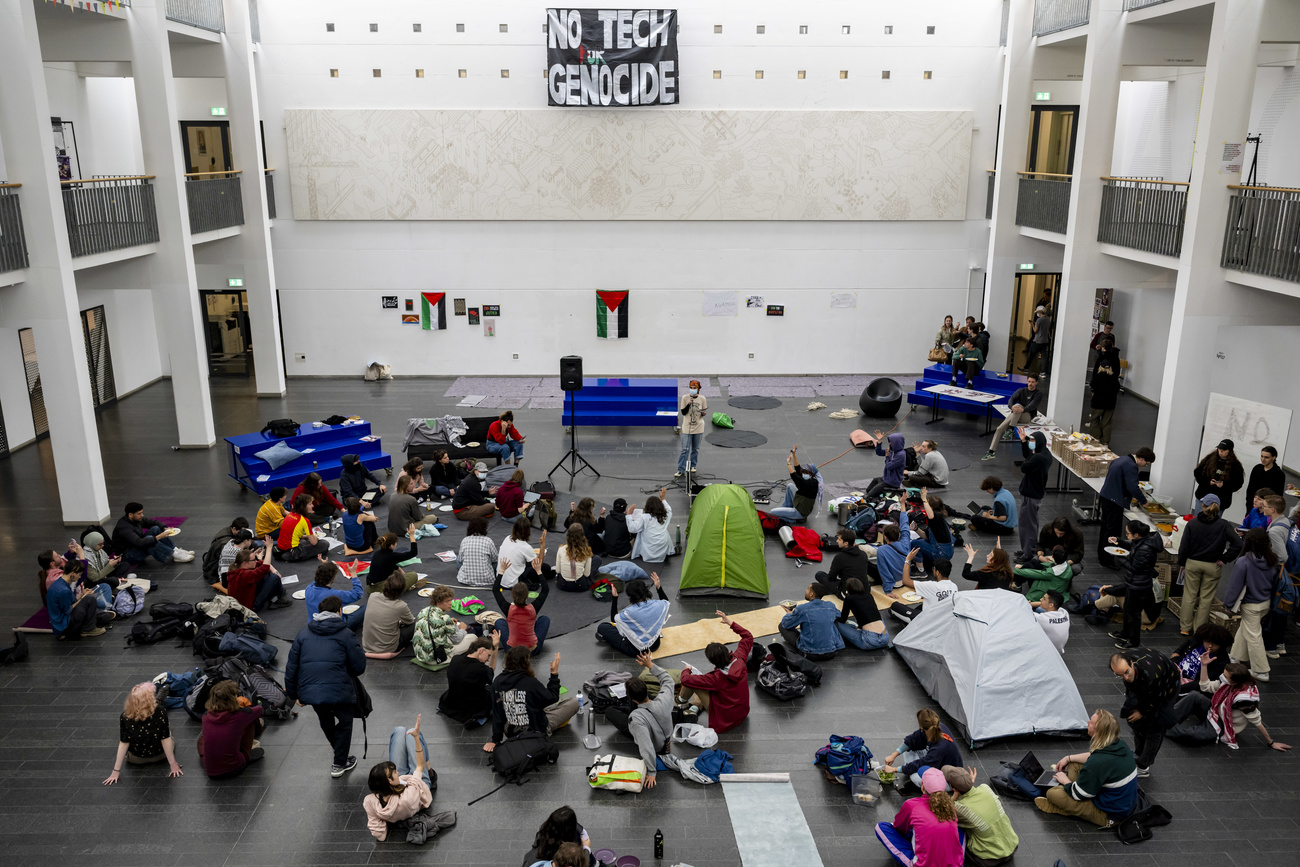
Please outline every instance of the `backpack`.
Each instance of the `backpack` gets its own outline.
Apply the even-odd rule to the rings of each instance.
[[[251,663],[266,665],[274,661],[278,653],[277,647],[259,639],[229,631],[220,636],[218,647],[219,653],[224,656],[237,656]]]
[[[196,668],[183,673],[164,672],[153,680],[159,686],[164,693],[161,699],[164,706],[170,710],[177,710],[184,707],[184,701],[202,675],[201,669]]]
[[[1024,773],[1019,764],[1003,761],[1001,769],[989,778],[989,784],[998,793],[1017,800],[1031,801],[1043,795],[1043,790],[1039,787]]]
[[[1137,801],[1134,811],[1130,816],[1116,824],[1115,829],[1120,842],[1127,845],[1151,839],[1153,835],[1151,828],[1171,824],[1172,816],[1165,808],[1152,802],[1146,791],[1139,787]]]
[[[842,736],[831,734],[828,745],[817,750],[813,764],[821,767],[830,775],[847,784],[852,776],[865,775],[870,769],[870,764],[873,754],[860,737],[854,736]]]
[[[767,656],[767,652],[761,645],[755,644],[751,647],[750,654],[746,664],[748,673],[756,673]]]
[[[510,480],[517,468],[511,464],[503,464],[488,471],[487,477],[482,483],[484,487],[498,487],[506,482]]]
[[[28,642],[25,634],[16,630],[14,632],[15,639],[13,646],[8,648],[0,648],[0,663],[10,663],[21,662],[27,660],[30,654]]]
[[[584,693],[594,712],[603,714],[610,708],[621,709],[629,713],[635,706],[629,698],[616,696],[609,686],[593,685]]]
[[[531,525],[544,530],[554,530],[558,519],[558,515],[552,501],[544,499],[539,499],[533,505],[530,519]]]
[[[276,419],[268,422],[261,431],[262,434],[268,434],[272,437],[281,439],[299,435],[300,431],[300,426],[291,419]]]
[[[1092,585],[1082,594],[1066,602],[1064,607],[1073,614],[1088,615],[1096,612],[1095,604],[1101,595],[1101,585]]]
[[[1288,614],[1295,610],[1297,601],[1300,601],[1300,588],[1297,588],[1296,579],[1290,575],[1284,567],[1280,567],[1273,594],[1271,611]]]
[[[539,732],[525,731],[496,745],[489,759],[494,771],[505,779],[506,783],[523,784],[525,774],[544,763],[553,764],[558,760],[559,751],[549,736]]]
[[[791,672],[777,667],[775,660],[767,660],[760,666],[756,679],[757,687],[781,701],[788,701],[802,696],[807,692],[808,686],[807,678],[801,673]]]
[[[208,659],[214,659],[224,655],[221,651],[221,639],[226,633],[245,627],[239,630],[256,633],[259,629],[253,624],[261,621],[250,621],[247,625],[239,612],[232,610],[204,623],[196,629],[192,643],[194,653]],[[265,636],[265,625],[261,624],[261,636]]]
[[[149,614],[152,619],[168,619],[189,620],[195,617],[195,607],[189,603],[181,603],[166,601],[160,601],[150,605]]]
[[[640,758],[627,757],[610,754],[593,756],[593,764],[586,769],[589,785],[593,788],[599,788],[612,791],[642,792],[643,783],[647,770],[646,763]]]
[[[78,541],[84,545],[85,538],[90,532],[95,532],[101,535],[105,542],[105,546],[104,550],[110,554],[116,553],[113,544],[113,535],[101,525],[89,525],[82,531],[78,537]]]
[[[811,686],[819,686],[822,679],[822,669],[818,664],[798,654],[790,655],[784,645],[778,643],[774,643],[768,646],[768,654],[779,669],[786,671],[802,674]]]
[[[532,492],[538,494],[541,499],[551,501],[555,499],[556,490],[553,484],[549,481],[537,481],[532,484],[529,489]]]
[[[260,704],[264,711],[264,716],[280,720],[290,719],[294,714],[294,701],[287,696],[284,688],[274,677],[269,670],[259,664],[252,664],[240,677],[238,681],[241,692],[255,704]]]
[[[145,589],[136,585],[129,585],[115,594],[113,608],[118,618],[129,617],[139,613],[144,607]]]
[[[367,717],[373,712],[373,702],[361,679],[355,675],[351,677],[356,695],[354,710],[354,718],[361,720],[363,727],[363,758],[368,754],[368,732],[366,724]]]
[[[152,644],[180,636],[184,627],[184,621],[172,618],[142,621],[132,624],[131,633],[127,638],[127,646]]]

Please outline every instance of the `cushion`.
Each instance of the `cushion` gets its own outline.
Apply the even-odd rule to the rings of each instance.
[[[853,431],[850,435],[850,441],[856,447],[867,447],[874,448],[876,445],[876,441],[871,435],[861,429]]]
[[[443,663],[429,663],[423,662],[413,657],[410,662],[415,665],[429,671],[434,672],[441,671],[449,666],[450,660]]]
[[[254,455],[264,461],[274,470],[302,456],[302,453],[294,449],[283,442],[277,442],[272,446]]]

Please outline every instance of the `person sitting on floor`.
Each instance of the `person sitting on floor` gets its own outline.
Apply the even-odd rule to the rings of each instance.
[[[177,547],[171,538],[180,531],[173,528],[164,528],[158,520],[145,517],[143,504],[133,502],[125,504],[123,517],[118,520],[113,533],[113,540],[115,547],[130,565],[142,565],[148,557],[152,557],[159,563],[165,565],[174,562],[185,563],[194,561],[194,552]]]
[[[313,583],[305,588],[306,615],[309,623],[313,620],[321,602],[327,597],[338,597],[340,606],[363,602],[368,594],[359,576],[353,576],[351,588],[347,590],[339,590],[332,587],[332,581],[342,572],[334,561],[326,561],[319,564],[316,569]],[[360,610],[343,616],[344,623],[354,631],[363,625],[365,608]]]
[[[421,730],[421,715],[417,714],[415,726],[409,730],[404,726],[395,727],[390,736],[388,761],[375,764],[369,773],[368,780],[369,793],[362,801],[369,831],[375,839],[381,842],[386,841],[393,824],[409,819],[432,804],[436,778],[433,772],[426,742]]]
[[[938,450],[937,442],[933,440],[923,440],[912,447],[917,457],[918,467],[916,471],[903,470],[904,484],[910,487],[930,487],[943,488],[947,486],[949,478],[949,469],[946,459]]]
[[[503,672],[492,681],[492,737],[483,747],[484,752],[491,752],[507,737],[523,731],[532,731],[550,735],[574,716],[579,708],[577,697],[571,693],[561,699],[559,673],[561,654],[556,652],[550,665],[550,676],[546,686],[536,679],[530,661],[531,650],[524,646],[516,646],[506,654]]]
[[[231,568],[226,575],[226,592],[243,606],[258,613],[269,606],[272,609],[287,607],[293,603],[284,591],[281,575],[270,562],[271,545],[256,550],[244,549],[239,551]]]
[[[346,512],[342,519],[345,545],[344,551],[345,555],[357,555],[371,553],[377,539],[377,518],[372,512],[363,510],[363,504],[360,499],[353,497],[345,499]]]
[[[962,766],[962,756],[954,738],[935,711],[928,708],[918,710],[916,716],[919,728],[904,738],[900,746],[885,757],[883,770],[889,773],[900,773],[916,785],[921,786],[921,769],[925,767],[939,768],[945,765]]]
[[[1181,682],[1180,691],[1187,692],[1196,688],[1202,668],[1208,666],[1208,679],[1212,682],[1219,680],[1228,661],[1229,650],[1233,642],[1233,635],[1224,626],[1208,623],[1198,629],[1169,656],[1179,668]]]
[[[963,835],[959,828],[956,806],[946,791],[947,782],[943,773],[936,767],[929,767],[918,783],[923,795],[906,800],[892,822],[881,822],[876,825],[875,834],[893,859],[904,867],[961,867],[965,856]]]
[[[948,765],[941,769],[948,785],[951,789],[957,815],[958,828],[965,833],[966,858],[964,863],[970,867],[995,867],[1009,862],[1017,849],[1019,840],[996,792],[987,784],[975,785],[976,769]]]
[[[410,530],[438,522],[435,515],[425,513],[416,499],[409,491],[411,483],[411,476],[398,481],[395,494],[391,499],[388,510],[388,532],[400,536],[407,535]]]
[[[294,491],[289,501],[297,505],[299,496],[305,495],[309,498],[307,510],[303,516],[314,522],[327,521],[343,511],[343,506],[322,480],[317,472],[308,473]]]
[[[844,640],[836,624],[840,611],[823,597],[831,594],[830,589],[819,583],[811,583],[804,594],[806,601],[787,611],[780,621],[779,631],[784,641],[810,659],[819,661],[833,658],[844,646]]]
[[[1063,655],[1068,641],[1070,624],[1069,612],[1063,609],[1065,599],[1063,593],[1052,588],[1044,591],[1039,600],[1030,603],[1039,624],[1055,648]]]
[[[855,544],[856,536],[855,531],[847,527],[841,527],[836,534],[837,550],[832,560],[828,571],[819,571],[814,575],[814,579],[839,593],[847,579],[856,578],[864,584],[870,583],[869,559]]]
[[[450,458],[447,451],[439,449],[434,451],[429,471],[429,486],[433,496],[440,498],[450,497],[458,488],[464,475],[459,467]]]
[[[264,730],[263,707],[259,704],[249,704],[240,694],[236,681],[226,679],[218,682],[210,690],[201,723],[202,729],[196,745],[198,755],[207,776],[214,779],[238,776],[249,763],[263,758],[264,752],[256,737]]]
[[[217,579],[211,585],[221,593],[226,585],[226,577],[240,551],[252,549],[253,541],[253,535],[250,529],[245,528],[236,531],[230,540],[226,542],[220,553],[217,564]]]
[[[591,855],[592,843],[587,831],[578,822],[574,810],[566,805],[554,810],[537,831],[532,848],[523,860],[523,867],[586,867],[589,861],[595,863]],[[580,860],[561,860],[561,851],[568,851],[564,858],[580,857]]]
[[[1034,804],[1043,812],[1074,816],[1103,828],[1112,827],[1133,813],[1138,797],[1138,770],[1133,752],[1121,738],[1119,722],[1108,710],[1097,709],[1090,718],[1087,729],[1090,739],[1088,752],[1065,756],[1056,763],[1055,784],[1041,797],[1035,798]]]
[[[844,582],[839,593],[842,600],[842,608],[836,620],[836,627],[846,643],[862,650],[874,650],[889,647],[890,637],[873,595],[862,580],[852,576]],[[854,622],[848,621],[852,615]]]
[[[294,498],[292,508],[282,521],[273,554],[278,559],[288,562],[299,562],[313,558],[322,559],[329,550],[329,544],[316,535],[306,514],[310,505],[310,498],[305,494]]]
[[[489,426],[484,446],[492,454],[506,463],[518,466],[521,461],[525,436],[520,433],[514,423],[513,411],[508,410]]]
[[[981,483],[980,490],[992,496],[993,500],[993,507],[983,509],[977,514],[969,515],[972,526],[977,530],[994,534],[1000,537],[1016,535],[1018,526],[1018,512],[1014,496],[1004,487],[1001,479],[995,476],[988,476]]]
[[[498,566],[501,576],[501,586],[505,589],[511,589],[518,583],[523,583],[534,589],[555,576],[552,568],[545,560],[548,531],[542,531],[536,553],[531,544],[531,525],[526,517],[515,519],[510,536],[500,547]]]
[[[439,697],[438,712],[469,727],[476,727],[485,724],[492,711],[491,684],[494,678],[500,635],[494,631],[491,638],[474,638],[466,652],[452,656],[447,671],[448,688]]]
[[[408,492],[421,500],[426,499],[433,493],[431,484],[424,478],[423,469],[424,465],[423,458],[413,457],[404,464],[395,483],[400,482],[403,477],[407,477],[411,479]]]
[[[904,568],[900,584],[913,590],[922,597],[923,603],[936,603],[945,601],[955,596],[959,589],[951,579],[951,561],[941,558],[935,561],[935,570],[928,580],[924,574],[913,580],[911,573],[913,560],[917,552],[914,550],[909,552],[904,564]]]
[[[288,493],[284,487],[277,486],[271,489],[266,499],[259,508],[255,517],[255,533],[258,538],[277,535],[280,529],[280,525],[286,515],[286,511],[283,505]]]
[[[901,580],[905,561],[911,548],[911,537],[908,516],[905,509],[892,509],[889,514],[889,518],[897,517],[897,524],[887,523],[879,530],[885,544],[877,546],[864,544],[859,547],[875,565],[885,593],[890,595]]]
[[[377,538],[377,549],[371,559],[371,566],[366,575],[366,593],[375,593],[381,591],[390,576],[397,575],[403,579],[405,591],[413,588],[419,580],[418,574],[413,571],[407,573],[399,563],[418,557],[418,546],[415,527],[411,527],[407,532],[409,547],[406,551],[398,552],[396,548],[398,537],[392,531]]]
[[[502,518],[508,520],[513,521],[522,515],[527,516],[531,510],[531,505],[525,503],[525,496],[524,486],[526,478],[522,470],[515,470],[511,477],[499,487],[496,496],[496,507]]]
[[[453,588],[443,585],[435,586],[429,598],[429,605],[415,618],[413,627],[415,658],[423,665],[439,665],[445,663],[454,656],[467,652],[477,637],[467,629],[465,624],[450,615],[454,596]]]
[[[614,559],[621,559],[630,556],[632,548],[632,535],[628,528],[628,522],[626,513],[627,501],[622,498],[616,498],[613,503],[612,508],[605,520],[605,527],[602,539],[605,555]]]
[[[475,587],[490,587],[495,581],[499,556],[497,546],[488,536],[488,521],[483,516],[470,520],[467,529],[467,534],[460,545],[457,557],[459,564],[456,579],[460,585]]]
[[[119,742],[112,772],[102,783],[106,786],[114,785],[118,781],[124,761],[133,764],[150,764],[166,760],[169,766],[169,778],[183,777],[183,770],[176,758],[174,740],[171,733],[167,709],[158,699],[154,682],[147,681],[134,685],[128,694],[119,722]]]
[[[37,559],[40,570],[38,577],[38,585],[42,600],[48,605],[47,595],[50,589],[63,578],[74,591],[85,589],[92,591],[93,600],[98,610],[112,609],[117,585],[116,579],[97,583],[86,580],[84,555],[84,548],[72,540],[66,556],[49,549],[41,553]],[[76,573],[69,578],[68,572]]]
[[[648,498],[643,509],[629,516],[626,521],[629,532],[637,534],[630,557],[648,563],[662,563],[675,551],[674,543],[669,533],[669,524],[672,514],[672,508],[666,501],[666,488],[662,488],[657,496],[652,496]]]
[[[214,536],[201,560],[202,578],[210,585],[215,585],[229,568],[234,556],[233,549],[227,554],[227,545],[243,531],[249,529],[249,523],[246,518],[239,516],[234,519],[229,527],[221,530]],[[223,553],[226,555],[223,563]]]
[[[715,666],[714,671],[704,674],[686,665],[681,673],[678,694],[682,701],[694,704],[707,712],[709,727],[720,734],[733,728],[747,717],[750,709],[750,698],[747,663],[754,641],[750,632],[719,610],[715,614],[740,638],[737,648],[732,652],[721,642],[712,642],[706,646],[704,653],[707,660]]]
[[[402,575],[395,573],[388,576],[382,587],[382,592],[369,595],[364,611],[361,638],[361,648],[366,654],[379,656],[398,653],[411,643],[416,631],[415,618],[406,602],[400,598],[407,588]],[[436,588],[446,590],[450,594],[449,588]]]
[[[768,509],[769,514],[788,523],[803,523],[812,513],[821,497],[823,481],[816,467],[811,464],[799,464],[796,444],[787,455],[786,464],[790,479],[786,484],[784,496],[781,506]]]
[[[864,494],[864,499],[871,500],[888,489],[902,489],[904,485],[904,477],[907,459],[904,436],[900,433],[891,433],[886,437],[877,429],[873,436],[876,454],[885,457],[882,476],[875,478]]]
[[[603,535],[606,529],[606,509],[602,507],[598,516],[595,512],[595,501],[589,497],[585,497],[575,503],[571,502],[569,515],[565,518],[564,525],[566,530],[575,523],[581,525],[593,553],[598,555],[604,553],[604,542]]]
[[[652,653],[647,651],[637,656],[637,662],[652,673],[658,681],[659,689],[653,701],[649,696],[646,681],[637,677],[626,682],[626,696],[635,706],[629,713],[616,705],[606,709],[604,717],[620,731],[630,736],[635,742],[646,769],[643,779],[643,789],[655,788],[658,768],[677,770],[677,761],[670,749],[673,730],[674,685],[672,675],[654,663]]]
[[[1186,694],[1175,704],[1175,713],[1178,723],[1167,731],[1166,736],[1184,745],[1197,747],[1221,742],[1233,750],[1238,749],[1237,736],[1246,730],[1247,723],[1255,726],[1263,737],[1268,747],[1277,751],[1289,751],[1289,745],[1273,739],[1264,725],[1259,709],[1260,695],[1256,681],[1245,664],[1234,662],[1226,665],[1220,678],[1211,681],[1207,666],[1202,667],[1197,684],[1198,690]]]
[[[1062,516],[1055,519],[1040,531],[1035,557],[1040,560],[1058,545],[1064,548],[1074,577],[1082,574],[1084,570],[1082,563],[1085,549],[1083,533],[1073,525],[1068,517]]]
[[[573,523],[568,526],[564,543],[557,548],[555,570],[557,576],[556,583],[557,589],[570,592],[583,592],[589,590],[594,580],[594,572],[602,563],[601,559],[594,556],[582,523]]]
[[[458,520],[469,521],[476,517],[491,518],[495,512],[495,506],[487,500],[487,496],[494,496],[497,492],[497,487],[489,487],[485,493],[480,483],[487,478],[488,466],[482,461],[475,464],[474,472],[467,474],[461,481],[455,490],[452,500],[453,513]]]
[[[973,572],[971,567],[975,562],[978,550],[968,543],[963,547],[967,555],[967,560],[963,567],[962,576],[964,580],[974,581],[978,590],[997,589],[1010,590],[1013,583],[1013,572],[1009,555],[1001,548],[999,539],[997,545],[986,555],[984,568]]]
[[[106,548],[106,541],[103,535],[95,531],[85,533],[81,543],[83,547],[83,558],[86,566],[85,581],[88,587],[104,583],[110,591],[116,591],[120,584],[120,579],[130,576],[129,568],[120,555],[111,554]]]
[[[59,640],[74,640],[86,637],[96,637],[105,633],[105,628],[117,615],[112,608],[99,608],[97,593],[91,588],[81,585],[82,565],[79,560],[67,560],[58,575],[44,591],[45,603],[53,632]]]
[[[1022,568],[1014,570],[1014,576],[1026,583],[1024,594],[1031,603],[1038,601],[1047,590],[1055,590],[1063,596],[1068,594],[1073,575],[1064,548],[1059,545],[1052,549],[1051,554],[1040,559],[1040,568]]]
[[[924,569],[929,570],[936,559],[946,559],[951,561],[955,552],[953,536],[947,521],[947,509],[942,499],[928,493],[928,489],[923,487],[921,491],[921,502],[927,521],[927,535],[925,539],[918,538],[910,541],[910,547],[921,551]]]
[[[952,359],[952,374],[949,385],[957,386],[957,378],[959,373],[963,373],[966,388],[971,388],[977,376],[985,365],[984,353],[976,346],[976,337],[968,336],[954,353]]]
[[[492,624],[492,630],[501,634],[501,642],[508,647],[528,647],[534,656],[540,653],[550,625],[550,617],[539,614],[549,594],[549,581],[541,582],[537,597],[530,602],[530,586],[521,580],[511,588],[511,599],[508,603],[502,591],[503,576],[499,576],[493,587],[493,595],[503,615]],[[535,568],[541,570],[540,553],[535,561]],[[503,557],[502,566],[504,572],[505,561]]]
[[[340,457],[342,471],[339,480],[339,488],[340,498],[345,502],[350,498],[366,501],[370,506],[379,505],[387,491],[386,486],[364,465],[357,454],[348,454]],[[370,488],[367,482],[375,484],[375,488]]]
[[[662,630],[669,616],[669,601],[662,588],[658,573],[651,573],[650,577],[659,599],[652,599],[649,589],[643,581],[631,581],[624,585],[629,604],[622,612],[618,611],[619,590],[616,584],[612,584],[610,590],[611,604],[609,621],[599,624],[595,637],[632,659],[645,650],[653,651],[659,649]]]

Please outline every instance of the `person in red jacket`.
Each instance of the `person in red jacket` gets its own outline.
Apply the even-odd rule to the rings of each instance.
[[[304,515],[310,520],[317,523],[340,514],[344,511],[344,507],[327,487],[323,484],[319,473],[312,472],[308,474],[296,488],[290,498],[290,503],[295,503],[300,495],[307,495],[311,500],[308,512]]]
[[[748,716],[750,702],[747,663],[753,644],[753,635],[719,610],[714,613],[740,637],[738,647],[729,653],[726,645],[716,642],[710,643],[705,650],[706,658],[715,665],[715,670],[707,675],[687,670],[682,671],[679,695],[686,697],[707,711],[709,726],[719,734],[736,726]]]
[[[262,758],[264,753],[255,737],[264,730],[263,709],[260,705],[248,705],[247,700],[242,698],[234,681],[226,680],[218,683],[211,689],[202,720],[202,732],[197,741],[197,750],[208,778],[219,778],[235,776],[242,772],[248,763]]]
[[[523,443],[525,439],[514,425],[513,411],[506,410],[498,419],[489,426],[485,446],[489,452],[507,463],[512,463],[517,466],[521,460]]]

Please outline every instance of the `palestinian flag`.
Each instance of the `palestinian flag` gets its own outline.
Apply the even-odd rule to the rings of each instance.
[[[597,290],[596,312],[597,330],[597,338],[628,338],[628,291],[605,291]]]
[[[423,330],[446,330],[446,314],[445,293],[421,292],[421,326]]]

